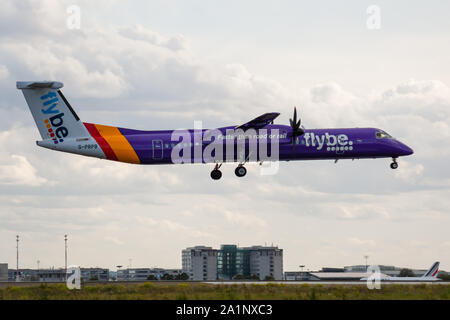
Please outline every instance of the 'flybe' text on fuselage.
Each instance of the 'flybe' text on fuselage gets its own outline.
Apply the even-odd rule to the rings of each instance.
[[[306,147],[313,147],[318,150],[322,150],[326,146],[328,151],[334,151],[340,148],[347,150],[353,150],[353,141],[349,141],[347,134],[342,134],[334,135],[327,132],[323,134],[319,135],[312,132],[306,132],[303,137],[304,142]]]

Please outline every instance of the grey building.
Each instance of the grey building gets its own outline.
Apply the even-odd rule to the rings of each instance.
[[[380,268],[380,272],[381,272],[390,276],[398,276],[400,272],[401,268],[398,268],[394,266],[380,265],[377,266]],[[364,265],[354,265],[352,266],[345,266],[344,268],[344,272],[361,272],[365,273],[367,269],[368,266]],[[427,271],[425,270],[419,275],[421,275]]]
[[[153,268],[128,268],[126,269],[120,269],[116,271],[116,277],[117,281],[146,281],[150,278],[154,278],[158,280],[163,279],[164,275],[168,275],[174,279],[182,273],[182,269],[175,269]]]
[[[288,271],[284,272],[284,280],[289,281],[311,281],[318,280],[316,276],[311,275],[311,273],[307,271]]]
[[[57,269],[51,268],[53,269],[18,269],[19,277],[18,281],[31,281],[52,282],[60,282],[65,280],[65,269],[61,268]],[[8,281],[16,281],[16,269],[8,269]]]
[[[48,269],[32,270],[35,272],[30,273],[30,276],[34,277],[34,275],[37,275],[37,281],[46,282],[62,282],[66,280],[66,270],[63,268],[54,269],[52,268],[53,269]],[[23,277],[27,277],[27,273],[26,275],[25,271]]]
[[[218,250],[217,259],[218,279],[227,280],[231,280],[237,276],[240,276],[247,279],[252,278],[257,278],[261,280],[270,279],[279,280],[283,280],[283,250],[276,247],[256,246],[239,248],[235,245],[222,245],[220,250]]]
[[[5,281],[5,282],[8,281],[8,264],[6,263],[0,263],[0,282]]]
[[[250,275],[255,275],[259,276],[259,279],[262,280],[269,278],[276,280],[283,280],[283,250],[276,247],[251,246],[253,247],[242,248],[243,250],[248,252],[249,258],[249,267]]]
[[[28,281],[51,282],[64,282],[66,279],[66,272],[64,268],[51,268],[49,269],[19,269],[19,281]],[[109,269],[99,268],[80,268],[81,276],[81,281],[109,281]],[[16,281],[16,269],[8,269],[8,281]]]
[[[96,268],[80,268],[81,275],[81,279],[84,281],[109,281],[110,277],[109,273],[109,269],[107,269],[95,267]]]
[[[283,280],[283,250],[276,247],[256,246],[239,248],[235,245],[222,245],[219,251],[210,247],[200,246],[187,248],[182,251],[182,265],[183,271],[189,275],[191,280],[231,280],[238,276],[242,278],[256,278],[262,280],[268,279]]]
[[[217,250],[210,247],[202,246],[196,246],[182,250],[182,271],[188,275],[190,280],[217,280]]]

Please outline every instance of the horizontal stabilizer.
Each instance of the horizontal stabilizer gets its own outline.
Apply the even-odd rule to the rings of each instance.
[[[16,84],[17,89],[25,89],[42,88],[59,89],[63,87],[63,83],[55,81],[17,81]]]

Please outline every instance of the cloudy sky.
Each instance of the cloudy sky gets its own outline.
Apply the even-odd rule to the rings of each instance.
[[[0,261],[15,266],[15,235],[21,235],[21,267],[44,267],[64,265],[64,234],[69,234],[69,264],[114,268],[118,265],[140,267],[181,267],[181,249],[195,245],[219,246],[226,242],[240,245],[273,244],[284,249],[284,270],[297,270],[301,263],[309,269],[365,263],[363,255],[369,255],[369,263],[426,268],[439,259],[442,269],[450,270],[450,145],[450,19],[450,3],[446,1],[366,1],[319,1],[314,3],[297,1],[111,1],[3,0],[0,15]],[[202,120],[204,128],[243,123],[265,112],[282,112],[276,123],[287,123],[295,104],[301,112],[303,123],[307,128],[368,126],[382,128],[414,149],[415,155],[400,159],[397,171],[389,169],[389,159],[332,162],[326,161],[281,163],[279,173],[273,176],[261,176],[257,165],[248,165],[248,175],[241,180],[234,176],[234,165],[225,165],[220,182],[210,180],[211,165],[174,166],[135,166],[50,151],[34,145],[40,136],[22,95],[15,87],[16,80],[58,80],[65,84],[64,93],[83,121],[142,129],[192,128],[194,120]],[[71,4],[81,8],[80,29],[69,29],[66,23],[74,17],[66,11]],[[380,11],[379,29],[373,29],[370,6],[375,4]]]

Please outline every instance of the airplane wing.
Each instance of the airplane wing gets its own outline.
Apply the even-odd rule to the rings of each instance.
[[[244,130],[252,128],[254,129],[258,129],[262,128],[271,123],[273,123],[274,119],[278,117],[280,113],[273,112],[275,113],[266,113],[246,123],[236,127],[236,129],[242,129]]]

